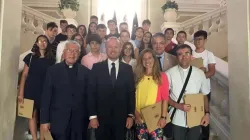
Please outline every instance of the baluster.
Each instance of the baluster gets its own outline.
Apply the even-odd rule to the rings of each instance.
[[[220,21],[220,22],[218,26],[218,31],[225,31],[226,29],[226,16],[224,13],[222,16],[221,14]]]
[[[193,37],[195,33],[196,32],[200,29],[197,28],[199,28],[199,24],[195,25],[193,27],[193,32],[191,36]]]
[[[34,25],[34,16],[32,14],[28,13],[27,12],[27,17],[28,23],[27,24],[26,31],[34,32],[36,29],[36,27]]]
[[[24,32],[26,27],[27,26],[25,20],[25,18],[26,16],[24,11],[22,11],[22,17],[21,24],[21,28]]]
[[[209,32],[211,32],[211,34],[218,31],[218,26],[216,22],[217,22],[217,18],[213,18],[212,20],[212,24],[210,28],[209,27]]]
[[[35,34],[44,34],[45,30],[44,32],[43,25],[44,21],[42,19],[36,18],[38,25],[36,28]]]
[[[203,30],[209,33],[209,19],[205,20],[202,22]]]
[[[190,31],[191,27],[190,27],[186,29],[185,30],[185,31],[187,35],[187,41],[192,42],[193,39],[191,35],[190,36]]]
[[[228,94],[227,90],[224,90],[224,94],[223,92],[224,96],[224,97],[220,105],[220,109],[222,117],[223,116],[227,116],[228,114],[228,109],[227,111],[228,105],[228,95],[226,94]]]

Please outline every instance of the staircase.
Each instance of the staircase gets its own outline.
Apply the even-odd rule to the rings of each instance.
[[[229,116],[228,83],[228,63],[224,60],[227,60],[227,34],[226,7],[222,7],[213,11],[196,17],[179,24],[178,30],[183,30],[187,32],[187,37],[188,41],[192,42],[192,36],[196,31],[201,29],[205,30],[209,33],[207,45],[206,44],[207,49],[213,52],[217,56],[216,73],[211,82],[213,91],[212,92],[210,108],[211,110],[211,119],[210,117],[211,127],[210,140],[230,140],[230,120]],[[47,23],[53,21],[59,24],[59,20],[27,6],[23,5],[22,16],[22,20],[21,27],[22,25],[21,38],[21,47],[19,67],[19,71],[21,72],[23,68],[23,58],[31,51],[29,51],[38,35],[45,33],[45,28]],[[14,140],[24,140],[28,137],[23,134],[27,129],[27,123],[24,119],[18,118],[16,122],[15,136]]]

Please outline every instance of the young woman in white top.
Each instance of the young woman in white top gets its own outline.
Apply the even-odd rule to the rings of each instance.
[[[121,55],[120,56],[120,60],[125,63],[131,65],[133,69],[134,69],[134,68],[136,64],[136,60],[134,56],[134,50],[133,46],[131,42],[125,42],[122,47]]]

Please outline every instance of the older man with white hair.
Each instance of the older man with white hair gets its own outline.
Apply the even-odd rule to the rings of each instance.
[[[89,70],[85,67],[77,63],[76,63],[80,53],[80,46],[77,42],[73,41],[68,41],[65,46],[63,51],[63,55],[65,59],[63,62],[57,64],[50,67],[47,72],[46,79],[44,85],[43,93],[41,99],[41,114],[40,118],[41,122],[41,130],[45,132],[50,130],[54,140],[81,140],[85,139],[83,135],[84,130],[86,130],[84,123],[86,112],[85,98],[88,80],[89,80],[88,76]]]

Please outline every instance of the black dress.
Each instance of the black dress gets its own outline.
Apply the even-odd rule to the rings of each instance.
[[[40,107],[40,103],[41,95],[46,74],[47,68],[55,64],[55,59],[40,58],[36,56],[35,56],[30,53],[24,59],[25,64],[29,67],[29,70],[27,78],[25,83],[24,92],[24,98],[34,100],[34,107],[35,109],[39,109]],[[32,59],[31,56],[32,55]]]

